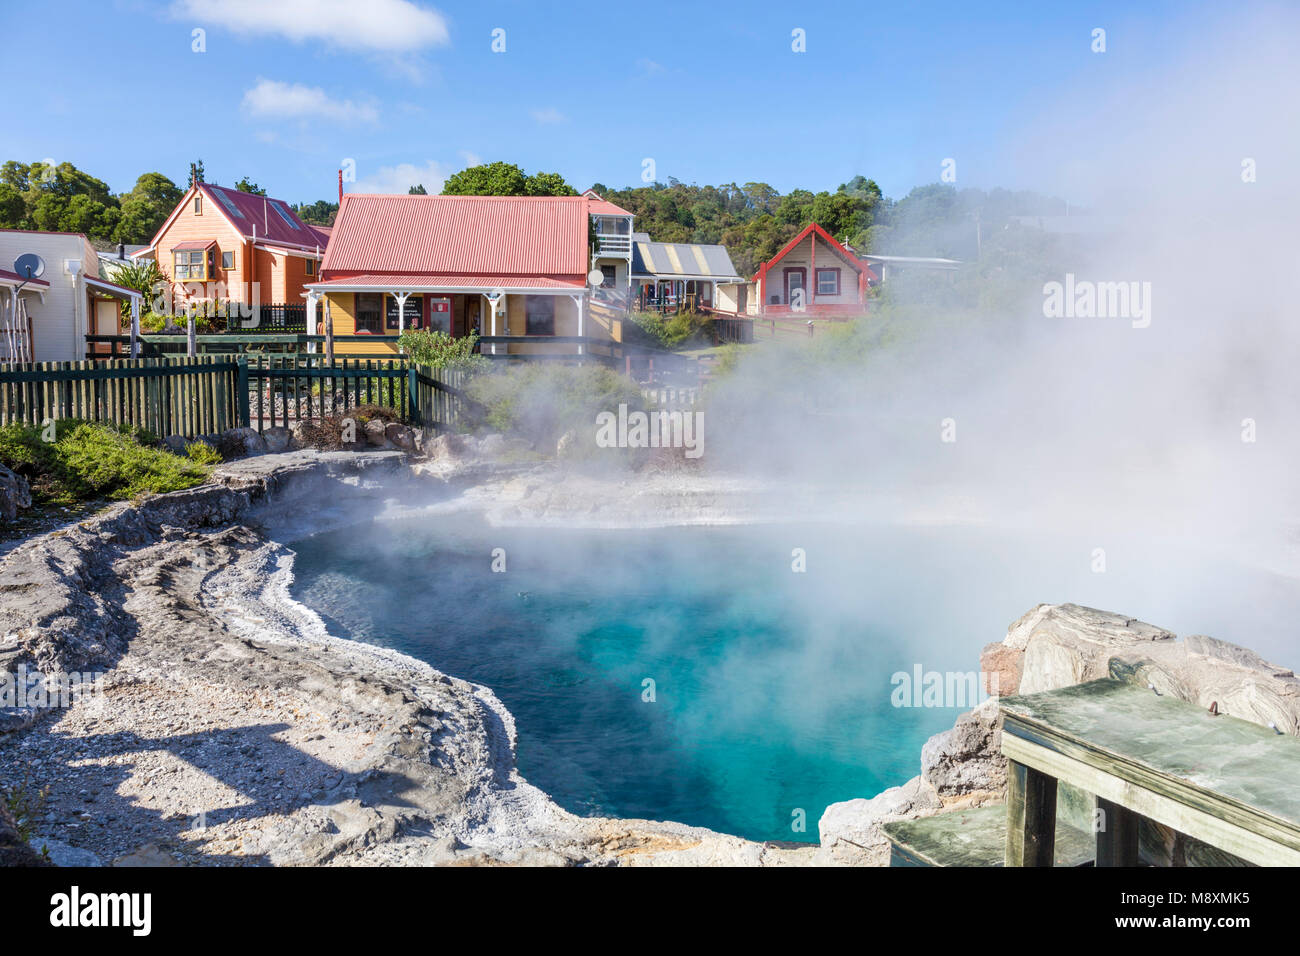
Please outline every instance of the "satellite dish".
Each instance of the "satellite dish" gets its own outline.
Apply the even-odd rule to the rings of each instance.
[[[34,253],[28,253],[19,256],[14,262],[14,272],[24,279],[40,278],[45,270],[45,264],[42,258]]]
[[[594,287],[602,284],[604,279],[604,274],[599,268],[591,270],[588,275],[589,284]]]

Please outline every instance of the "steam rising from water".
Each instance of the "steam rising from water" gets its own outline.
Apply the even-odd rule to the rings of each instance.
[[[1290,41],[1300,20],[1291,10],[1199,30],[1180,69],[1152,76],[1142,89],[1107,87],[1104,66],[1019,139],[1014,167],[1025,180],[1000,184],[1085,199],[1107,227],[1095,242],[1061,242],[1038,277],[1014,286],[1016,306],[969,311],[927,309],[928,288],[888,322],[878,320],[836,345],[791,343],[753,350],[733,380],[719,387],[709,418],[711,464],[781,479],[860,488],[861,518],[947,512],[1006,528],[1059,532],[1074,541],[1083,567],[1096,547],[1106,550],[1108,573],[1141,576],[1149,590],[1174,594],[1180,589],[1167,564],[1149,555],[1154,541],[1172,552],[1201,551],[1209,564],[1237,562],[1292,571],[1300,443],[1293,423],[1300,405],[1296,281],[1300,127],[1284,118],[1300,95]],[[1128,318],[1045,318],[1043,280],[1065,281],[1066,273],[1093,282],[1151,283],[1150,326],[1138,329]],[[994,284],[1017,265],[1000,259],[988,240],[980,272]],[[1227,638],[1250,644],[1253,630],[1247,621]],[[1292,643],[1260,650],[1295,659]],[[870,343],[861,358],[836,358],[862,342]],[[1225,592],[1221,605],[1236,608],[1243,596]],[[1042,594],[1044,602],[1077,599],[1071,594]],[[945,418],[957,440],[941,440]],[[1243,181],[1251,160],[1257,181]]]

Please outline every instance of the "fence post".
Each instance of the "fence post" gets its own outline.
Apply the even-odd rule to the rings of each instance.
[[[415,418],[416,409],[420,407],[417,400],[418,392],[418,378],[415,363],[410,363],[407,368],[407,418]],[[423,420],[417,423],[423,428]]]
[[[237,357],[238,368],[237,373],[237,397],[240,423],[240,427],[250,427],[249,390],[248,359],[246,355],[242,354]]]

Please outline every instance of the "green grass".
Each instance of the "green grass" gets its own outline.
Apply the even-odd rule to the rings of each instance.
[[[128,500],[145,493],[160,493],[187,488],[203,483],[210,471],[209,463],[175,455],[156,446],[156,439],[144,430],[87,423],[74,420],[62,420],[54,424],[53,435],[40,428],[16,424],[0,427],[0,461],[30,482],[34,504],[66,505],[89,500]],[[207,458],[201,450],[196,455]]]

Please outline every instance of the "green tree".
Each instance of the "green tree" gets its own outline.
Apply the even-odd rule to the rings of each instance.
[[[265,197],[267,195],[266,190],[261,187],[256,183],[251,181],[247,177],[243,177],[235,184],[235,188],[239,191],[251,194]]]
[[[410,187],[407,194],[414,195],[428,195],[427,191],[423,184],[417,184]]]
[[[0,181],[0,228],[17,229],[25,228],[26,214],[26,205],[22,193],[13,185],[7,182]]]
[[[178,186],[160,172],[143,173],[138,179],[132,191],[119,197],[121,213],[113,238],[118,242],[132,244],[144,244],[150,241],[185,194]]]
[[[557,195],[577,195],[576,191],[566,183],[559,173],[540,173],[530,177],[518,166],[500,161],[467,168],[452,175],[444,184],[442,195],[540,196]]]
[[[338,211],[339,205],[322,199],[310,204],[300,204],[294,208],[296,213],[307,224],[331,226],[334,222]]]

